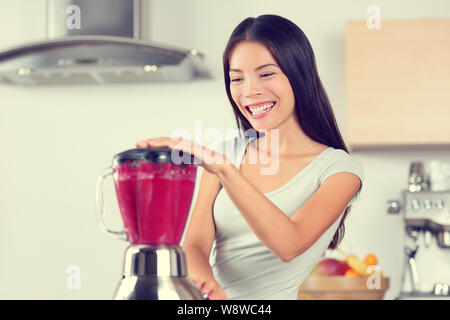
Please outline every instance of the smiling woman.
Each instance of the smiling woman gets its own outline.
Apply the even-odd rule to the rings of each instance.
[[[238,127],[243,136],[221,142],[210,149],[198,145],[191,148],[193,143],[183,139],[176,141],[166,138],[154,139],[141,142],[138,146],[157,144],[194,153],[204,168],[195,204],[193,208],[183,243],[187,259],[189,277],[212,299],[296,299],[299,286],[327,249],[335,249],[344,235],[344,221],[363,184],[363,168],[350,156],[337,126],[331,105],[319,78],[313,52],[308,40],[298,26],[284,18],[272,15],[263,15],[256,18],[248,18],[241,22],[233,32],[225,49],[223,59],[226,91],[236,117]],[[277,163],[274,170],[264,171],[266,163],[256,155],[266,154]],[[208,263],[212,251],[216,254],[213,266]],[[214,153],[216,162],[205,156]]]

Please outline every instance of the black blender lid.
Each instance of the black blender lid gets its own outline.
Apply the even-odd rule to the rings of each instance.
[[[171,148],[165,147],[149,147],[147,148],[136,148],[127,150],[117,154],[114,156],[114,160],[118,162],[119,164],[126,161],[140,160],[147,161],[153,163],[173,163],[171,158],[172,152]],[[177,156],[183,164],[194,164],[194,156],[186,152],[179,150],[175,150]],[[182,163],[174,163],[175,164],[181,164]]]

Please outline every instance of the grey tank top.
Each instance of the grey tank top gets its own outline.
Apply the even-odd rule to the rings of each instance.
[[[264,300],[268,299],[281,300],[296,299],[299,286],[322,257],[331,241],[338,227],[344,212],[338,218],[309,249],[289,262],[283,262],[278,258],[258,239],[234,205],[223,187],[216,198],[213,209],[214,222],[216,227],[214,244],[210,261],[215,278],[224,289],[229,299],[242,300]],[[289,217],[303,205],[329,176],[341,172],[350,172],[358,176],[363,184],[363,168],[359,163],[343,150],[330,147],[323,151],[283,186],[264,195]],[[256,137],[236,137],[208,147],[223,154],[239,169],[243,159],[247,144]],[[348,205],[353,204],[360,194],[359,190]]]

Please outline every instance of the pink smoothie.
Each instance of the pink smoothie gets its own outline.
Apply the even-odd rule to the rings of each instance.
[[[168,163],[159,164],[141,161],[139,166],[129,166],[130,162],[124,162],[115,168],[114,173],[115,187],[120,209],[128,239],[132,244],[163,245],[178,245],[183,234],[189,213],[195,186],[196,172],[196,165],[190,165],[185,168]]]

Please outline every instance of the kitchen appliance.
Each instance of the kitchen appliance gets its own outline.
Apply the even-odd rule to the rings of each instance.
[[[448,271],[450,267],[450,190],[436,191],[431,191],[428,183],[429,179],[425,172],[424,163],[415,161],[411,163],[408,190],[402,191],[402,200],[388,200],[388,213],[395,214],[402,213],[404,225],[404,266],[402,278],[401,291],[397,299],[435,299],[439,298],[450,299],[449,289],[450,275]]]
[[[416,162],[412,162],[410,166],[410,169],[408,181],[408,190],[411,192],[429,191],[429,179],[427,175],[425,174],[425,170],[423,162],[418,161]]]
[[[196,78],[209,78],[210,74],[203,62],[204,56],[193,48],[184,49],[156,42],[150,40],[150,0],[47,0],[45,4],[46,35],[42,41],[23,44],[0,52],[0,83],[24,85],[61,85],[84,84],[170,82],[188,81]],[[25,20],[24,27],[28,27]],[[181,24],[178,28],[184,28]]]
[[[98,177],[97,186],[97,217],[102,230],[116,239],[127,240],[130,244],[125,251],[122,276],[113,295],[113,299],[138,300],[198,300],[206,298],[187,277],[187,268],[185,254],[179,245],[186,225],[194,191],[198,160],[188,153],[166,147],[155,147],[142,149],[131,149],[114,155],[111,167],[106,168]],[[105,225],[105,204],[103,192],[104,179],[109,176],[113,176],[115,190],[124,226],[123,230],[112,230]]]

